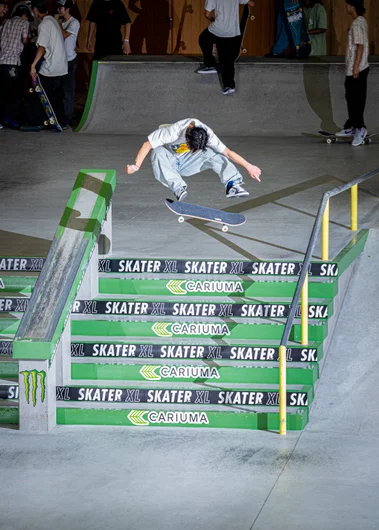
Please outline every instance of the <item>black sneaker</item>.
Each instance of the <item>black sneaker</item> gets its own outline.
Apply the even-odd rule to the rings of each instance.
[[[235,93],[235,88],[233,87],[226,87],[220,91],[223,93],[221,94],[225,95],[229,95]]]
[[[217,74],[217,70],[215,67],[211,67],[203,66],[205,67],[201,67],[195,71],[197,72],[195,73],[202,74]]]
[[[249,196],[249,192],[244,189],[241,184],[230,182],[227,187],[226,194],[226,198],[231,198]]]
[[[187,196],[188,194],[187,190],[185,187],[181,187],[176,191],[174,193],[176,197],[179,202],[183,201]]]

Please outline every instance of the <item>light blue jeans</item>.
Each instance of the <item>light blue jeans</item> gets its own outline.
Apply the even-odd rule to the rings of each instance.
[[[188,187],[182,177],[188,177],[206,170],[211,169],[217,174],[222,184],[226,187],[229,181],[242,184],[244,179],[235,166],[231,163],[227,157],[209,148],[203,151],[188,152],[179,156],[174,155],[170,150],[163,146],[153,149],[151,156],[151,161],[155,178],[165,186],[171,189],[174,193],[182,187]]]

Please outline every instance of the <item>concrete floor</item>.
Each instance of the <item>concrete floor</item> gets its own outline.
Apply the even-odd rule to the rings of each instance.
[[[379,366],[376,353],[379,336],[377,317],[379,290],[377,258],[379,247],[379,178],[362,185],[360,196],[360,226],[374,227],[349,289],[324,369],[307,430],[284,437],[265,432],[139,429],[127,428],[60,427],[47,435],[26,435],[8,427],[0,428],[0,530],[90,529],[167,530],[271,530],[275,528],[298,530],[379,530],[378,432]],[[1,131],[3,159],[0,174],[0,254],[45,254],[80,167],[115,168],[119,177],[114,200],[114,255],[122,257],[157,256],[281,259],[302,257],[322,192],[369,170],[379,166],[379,150],[375,145],[355,149],[343,144],[328,146],[315,138],[226,138],[227,145],[263,168],[261,185],[246,179],[251,198],[235,203],[224,199],[224,191],[211,173],[189,179],[189,201],[245,212],[249,223],[224,235],[218,228],[200,223],[179,225],[162,201],[171,194],[153,180],[149,161],[135,178],[123,175],[124,164],[132,161],[142,137],[84,135]],[[331,254],[332,258],[350,238],[347,194],[332,200]]]

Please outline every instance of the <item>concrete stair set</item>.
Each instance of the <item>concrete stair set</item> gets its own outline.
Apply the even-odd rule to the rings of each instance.
[[[99,259],[99,295],[93,300],[75,300],[71,312],[71,378],[69,384],[56,387],[57,424],[73,424],[176,427],[205,427],[279,430],[279,383],[278,348],[301,266],[299,262],[263,262],[162,259]],[[314,262],[311,267],[309,289],[309,345],[301,345],[300,307],[291,333],[287,356],[287,429],[301,431],[309,422],[309,412],[341,301],[352,270],[351,264],[362,249],[367,237],[367,231],[360,231],[361,236],[338,256],[333,263]],[[0,423],[18,423],[18,363],[11,358],[12,341],[37,279],[36,273],[15,272],[15,262],[9,263],[7,271],[0,275],[2,286],[0,295]],[[44,382],[42,373],[36,371],[28,380],[28,399],[35,400],[42,396]],[[35,259],[35,269],[41,268],[43,261]]]

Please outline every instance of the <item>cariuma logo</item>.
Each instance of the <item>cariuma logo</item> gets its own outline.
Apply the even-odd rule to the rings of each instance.
[[[30,397],[35,408],[37,401],[37,390],[40,385],[40,392],[41,402],[44,402],[46,393],[46,372],[44,371],[30,370],[32,371],[21,371],[20,374],[23,375],[24,381],[26,402],[30,405]],[[40,384],[38,386],[38,379]]]

